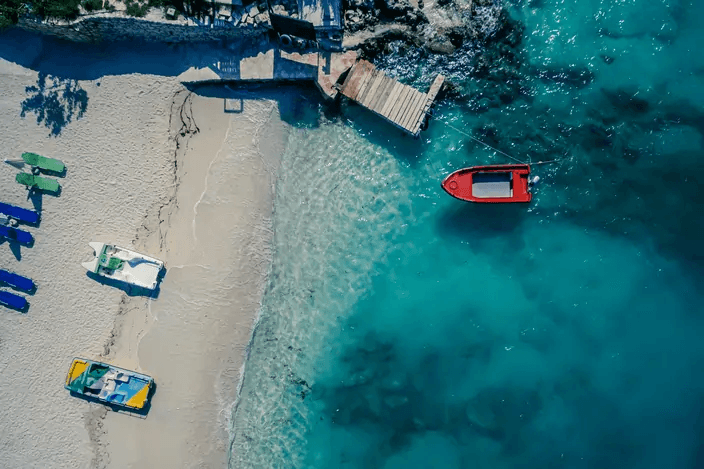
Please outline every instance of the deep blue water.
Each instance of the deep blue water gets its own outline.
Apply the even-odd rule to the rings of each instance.
[[[379,468],[704,468],[704,378],[700,372],[704,357],[701,281],[704,185],[704,55],[699,50],[704,3],[648,0],[571,2],[542,0],[505,4],[508,13],[485,42],[466,45],[452,57],[432,56],[396,44],[395,57],[379,60],[379,65],[422,88],[441,70],[459,89],[439,104],[434,120],[419,142],[402,136],[352,105],[344,110],[345,118],[318,118],[314,105],[291,136],[278,181],[275,220],[275,258],[234,421],[232,467]],[[560,161],[532,167],[541,180],[530,206],[482,206],[462,203],[443,194],[438,182],[448,173],[463,166],[511,161],[468,138],[469,134],[523,161]]]
[[[378,61],[380,67],[423,89],[442,71],[457,88],[437,106],[435,117],[419,142],[406,137],[355,106],[343,106],[341,115],[322,111],[318,101],[294,95],[281,101],[282,117],[293,126],[277,183],[273,266],[251,349],[240,401],[233,418],[232,468],[704,468],[704,394],[701,295],[704,184],[704,41],[702,0],[556,1],[505,2],[505,15],[482,42],[467,43],[451,57],[430,55],[393,43],[394,54]],[[228,51],[215,47],[117,44],[83,46],[10,30],[0,40],[0,56],[37,71],[79,80],[132,72],[175,75],[192,66],[206,66]],[[529,206],[484,206],[461,203],[444,194],[438,183],[452,170],[471,165],[510,161],[471,139],[469,135],[533,165],[541,181]],[[168,56],[179,60],[143,60]]]

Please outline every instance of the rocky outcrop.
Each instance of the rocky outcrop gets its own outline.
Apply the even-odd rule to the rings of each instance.
[[[410,44],[423,47],[432,53],[451,54],[467,40],[484,39],[498,27],[501,8],[497,0],[430,0],[426,2],[422,0],[345,0],[346,37],[343,43],[345,47],[359,48],[367,55],[382,52],[388,40],[402,40]]]
[[[410,0],[345,0],[344,4],[345,10],[345,21],[346,31],[350,33],[355,33],[364,30],[368,30],[373,27],[382,24],[399,24],[406,25],[415,30],[421,25],[427,23],[427,19],[421,10],[411,5]]]

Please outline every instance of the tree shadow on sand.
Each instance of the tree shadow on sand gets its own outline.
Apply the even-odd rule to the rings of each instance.
[[[36,115],[38,124],[43,124],[49,129],[52,136],[58,136],[66,125],[74,119],[79,119],[84,116],[88,103],[88,93],[80,87],[77,80],[57,77],[43,73],[39,73],[36,85],[26,87],[27,98],[21,104],[21,117],[24,118],[28,112]]]

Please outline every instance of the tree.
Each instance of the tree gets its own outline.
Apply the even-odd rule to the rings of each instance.
[[[18,21],[19,17],[24,10],[24,3],[20,0],[0,0],[0,28],[2,28],[16,24]]]
[[[32,12],[44,18],[53,18],[69,20],[77,18],[79,14],[79,7],[82,0],[34,0],[30,2],[32,6]]]

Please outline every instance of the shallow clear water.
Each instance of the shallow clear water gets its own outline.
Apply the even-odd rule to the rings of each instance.
[[[439,105],[434,120],[419,142],[405,137],[353,106],[343,110],[346,118],[316,121],[317,108],[311,102],[308,117],[292,132],[277,187],[273,267],[234,420],[231,467],[381,468],[474,467],[694,468],[704,466],[704,421],[699,417],[704,399],[701,299],[701,241],[704,224],[699,208],[703,201],[704,57],[696,48],[704,39],[698,25],[704,2],[622,1],[557,2],[547,0],[507,4],[511,17],[485,45],[468,45],[453,57],[428,56],[399,46],[397,57],[379,64],[422,88],[442,69],[462,91]],[[447,173],[466,165],[510,162],[469,138],[469,134],[521,160],[560,162],[532,167],[541,180],[530,206],[481,206],[461,203],[444,194],[438,184]]]

